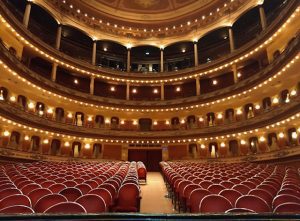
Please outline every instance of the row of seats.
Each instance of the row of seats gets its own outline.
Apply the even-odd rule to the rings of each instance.
[[[296,213],[300,212],[300,178],[296,168],[263,164],[238,163],[234,164],[218,163],[209,163],[205,164],[195,162],[183,161],[181,162],[161,162],[162,173],[174,206],[180,212],[205,213],[240,212],[261,213],[266,213],[271,212],[278,213],[287,212]]]
[[[120,212],[138,212],[140,208],[140,190],[136,162],[106,162],[96,163],[62,162],[37,162],[33,163],[19,163],[0,165],[0,213],[99,213],[111,211]]]
[[[143,181],[147,182],[147,170],[143,162],[139,161],[137,163],[137,168],[139,181]]]

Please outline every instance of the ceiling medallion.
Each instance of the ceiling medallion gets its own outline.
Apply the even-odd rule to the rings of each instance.
[[[159,0],[134,0],[135,3],[142,7],[146,9],[152,7],[153,5],[157,5],[159,2]]]

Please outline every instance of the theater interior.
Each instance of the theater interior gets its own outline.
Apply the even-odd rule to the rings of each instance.
[[[300,30],[300,5],[298,0],[49,0],[1,0],[0,9],[0,220],[290,220],[300,220]]]

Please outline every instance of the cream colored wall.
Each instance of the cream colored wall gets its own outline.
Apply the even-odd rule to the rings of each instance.
[[[6,27],[3,23],[0,23],[0,35],[7,48],[14,47],[12,48],[16,49],[17,54],[16,54],[18,58],[21,58],[23,50],[23,44],[10,33],[12,32],[8,29],[7,25]]]

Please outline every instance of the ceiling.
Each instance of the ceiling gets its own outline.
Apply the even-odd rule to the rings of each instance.
[[[195,15],[210,9],[217,5],[222,3],[224,1],[218,0],[91,0],[87,1],[81,0],[73,0],[72,2],[74,6],[79,8],[85,11],[88,11],[93,14],[98,15],[112,19],[116,21],[138,23],[142,23],[154,25],[158,22],[161,26],[161,22],[172,22],[180,20],[186,20],[195,17]]]

